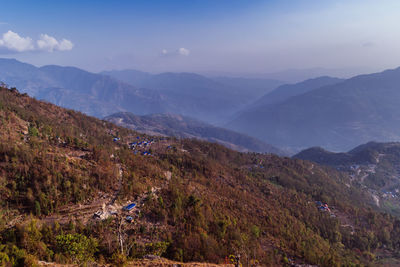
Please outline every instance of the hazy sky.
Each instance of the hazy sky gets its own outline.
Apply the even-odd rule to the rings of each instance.
[[[400,0],[394,0],[212,0],[184,0],[102,1],[98,0],[88,1],[59,0],[55,1],[0,1],[0,57],[11,57],[37,65],[52,64],[77,66],[92,71],[130,68],[154,72],[167,71],[210,71],[262,73],[294,68],[298,69],[319,67],[328,68],[376,70],[400,66]]]

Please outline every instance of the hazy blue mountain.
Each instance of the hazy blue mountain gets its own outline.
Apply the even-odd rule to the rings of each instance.
[[[122,70],[114,71],[116,70],[110,71],[104,71],[99,74],[101,74],[110,76],[115,78],[119,80],[130,84],[133,85],[141,87],[144,82],[152,76],[153,75],[149,73],[136,70],[126,69],[128,70]]]
[[[228,77],[224,77],[216,77],[212,78],[213,80],[226,85],[230,86],[239,90],[247,92],[247,94],[256,99],[272,91],[285,82],[277,80],[271,79],[254,78]]]
[[[390,70],[379,73],[358,76],[335,84],[322,87],[288,99],[281,103],[261,106],[248,112],[244,112],[236,119],[228,124],[228,128],[246,133],[277,146],[290,148],[298,151],[307,147],[320,146],[335,151],[342,151],[372,140],[381,141],[393,141],[400,140],[400,69]]]
[[[168,103],[163,102],[160,94],[154,90],[146,89],[138,89],[128,84],[124,83],[105,75],[94,74],[74,67],[46,66],[39,68],[29,64],[23,63],[13,59],[0,59],[0,80],[11,86],[21,88],[20,91],[25,92],[34,97],[48,101],[64,107],[70,108],[81,111],[94,116],[101,117],[115,112],[128,110],[141,114],[156,112],[165,112],[169,110]]]
[[[119,110],[128,110],[142,114],[154,112],[164,112],[169,110],[168,103],[163,101],[161,96],[157,91],[149,89],[139,89],[105,75],[94,74],[74,67],[46,66],[39,69],[57,81],[57,87],[66,89],[76,95],[87,96],[81,101],[90,103],[94,100],[93,105],[97,106],[98,102],[113,106],[115,108],[106,112],[101,112],[95,113],[101,115],[107,115]],[[42,98],[47,99],[50,95],[54,94],[53,90],[46,90]],[[84,103],[78,110],[84,109],[86,107]],[[61,98],[68,102],[69,98]],[[99,106],[100,109],[104,107]]]
[[[56,82],[45,74],[40,71],[39,68],[29,64],[20,62],[14,59],[6,59],[0,58],[0,81],[4,82],[12,86],[20,88],[24,88],[24,91],[33,96],[37,94],[41,88],[46,87],[52,87],[56,85]]]
[[[208,77],[217,77],[221,76],[228,77],[236,77],[252,79],[261,79],[278,80],[288,84],[301,82],[305,80],[317,78],[323,76],[337,77],[344,78],[349,78],[358,75],[362,73],[373,73],[374,71],[370,68],[366,67],[334,69],[322,68],[318,68],[298,69],[288,69],[274,72],[264,73],[253,73],[243,72],[239,73],[223,72],[202,72],[202,74]]]
[[[343,79],[335,78],[326,76],[322,76],[317,78],[306,80],[302,82],[294,84],[288,84],[282,85],[277,88],[271,92],[265,95],[259,99],[252,105],[248,108],[258,107],[259,106],[277,104],[282,102],[293,96],[300,95],[312,90],[325,86],[335,84],[344,81]]]
[[[192,73],[170,73],[152,74],[131,70],[123,70],[121,71],[114,71],[102,72],[102,74],[108,75],[125,82],[140,88],[148,88],[158,90],[166,99],[175,105],[177,109],[171,112],[198,118],[206,121],[217,122],[222,122],[238,111],[254,101],[264,94],[272,90],[283,83],[279,81],[264,79],[250,79],[219,77],[217,78],[208,78],[204,76]]]
[[[323,76],[347,77],[350,77],[359,73],[363,73],[356,69],[337,69],[315,68],[311,68],[307,69],[290,69],[262,75],[261,77],[270,79],[274,79],[286,81],[289,83],[297,83],[306,80],[310,79],[314,79]]]
[[[274,153],[275,154],[284,155],[284,152],[255,138],[229,130],[211,125],[195,119],[183,116],[172,114],[155,114],[139,116],[126,112],[121,112],[106,117],[105,119],[118,125],[151,135],[173,136],[180,138],[193,138],[205,140],[222,144],[232,149],[240,151],[248,151]]]
[[[192,73],[170,73],[152,74],[135,70],[121,70],[115,71],[105,71],[100,74],[102,74],[111,76],[117,79],[138,87],[170,89],[175,90],[178,88],[183,89],[190,89],[191,83],[196,82],[197,84],[197,88],[208,88],[221,87],[222,84],[230,89],[224,93],[240,93],[247,98],[258,98],[285,83],[282,81],[271,79],[231,77],[223,77],[223,76],[208,78],[204,76]],[[223,87],[222,90],[227,90]]]
[[[211,122],[220,122],[225,120],[232,114],[249,103],[250,99],[232,89],[232,88],[206,78],[200,75],[189,73],[163,73],[161,74],[153,75],[151,79],[146,80],[142,85],[143,87],[158,90],[171,102],[175,105],[176,109],[170,112],[189,116]]]
[[[164,73],[155,75],[138,71],[127,71],[109,72],[108,75],[91,73],[74,67],[64,67],[52,65],[39,68],[13,59],[0,59],[0,80],[12,86],[18,87],[21,91],[37,98],[51,102],[61,106],[81,111],[93,116],[102,117],[120,111],[129,111],[139,115],[155,113],[168,113],[180,114],[211,122],[222,122],[258,97],[258,91],[255,95],[245,88],[229,85],[192,73]]]

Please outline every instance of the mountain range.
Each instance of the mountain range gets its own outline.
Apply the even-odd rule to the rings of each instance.
[[[285,152],[282,151],[255,138],[229,130],[211,125],[193,118],[172,114],[153,114],[140,116],[125,112],[121,112],[105,117],[104,119],[117,125],[124,127],[143,133],[151,135],[171,136],[181,138],[194,138],[219,143],[234,150],[245,152],[249,151],[265,153],[272,153],[280,155],[285,155]]]
[[[278,86],[284,84],[281,81],[268,79],[253,79],[222,77],[210,78],[200,75],[192,73],[171,73],[151,74],[134,70],[124,70],[120,71],[114,71],[102,72],[101,74],[107,75],[140,88],[146,88],[158,91],[166,98],[162,99],[168,103],[172,103],[175,108],[168,110],[168,112],[193,117],[207,122],[220,123],[224,122],[234,114],[266,93],[270,92]]]
[[[0,81],[4,82],[11,87],[24,88],[20,90],[38,99],[42,99],[61,106],[77,110],[92,115],[100,117],[128,108],[133,111],[140,113],[157,112],[162,112],[167,109],[167,104],[161,100],[160,94],[155,91],[149,90],[141,90],[107,76],[92,73],[73,67],[64,67],[53,65],[41,67],[39,68],[29,64],[23,63],[13,59],[0,59]]]
[[[268,97],[257,106],[241,113],[232,121],[227,124],[228,128],[251,135],[279,147],[287,147],[295,151],[299,151],[307,147],[318,146],[335,151],[343,151],[364,143],[375,140],[384,142],[400,140],[400,109],[398,103],[400,103],[400,68],[378,73],[358,76],[342,81],[334,79],[332,84],[328,84],[318,88],[307,87],[311,90],[304,90],[302,83],[290,87],[300,90],[301,94],[292,96],[272,104],[268,103]]]
[[[240,132],[287,151],[297,152],[308,147],[319,146],[332,151],[346,151],[358,145],[371,141],[388,142],[400,140],[400,109],[398,105],[400,101],[400,68],[367,75],[361,75],[345,80],[326,76],[308,80],[295,84],[282,85],[278,80],[223,77],[207,77],[192,73],[167,73],[153,74],[132,70],[104,72],[100,74],[91,73],[74,67],[48,66],[38,67],[10,59],[0,59],[0,81],[19,88],[33,97],[86,113],[101,118],[117,112],[130,112],[137,115],[168,113],[192,118]]]
[[[253,109],[261,106],[278,104],[283,102],[291,97],[303,94],[305,93],[321,87],[338,83],[344,81],[344,79],[342,79],[326,76],[321,76],[321,77],[310,79],[294,84],[288,84],[282,85],[278,87],[274,90],[266,94],[261,97],[251,105],[249,105],[248,109]]]
[[[234,85],[232,81],[214,80],[192,73],[163,73],[154,75],[137,71],[116,71],[99,74],[91,73],[75,67],[65,67],[53,65],[45,66],[39,68],[13,59],[0,59],[0,80],[12,87],[17,87],[34,97],[48,101],[61,106],[74,109],[98,117],[103,117],[119,111],[128,111],[139,115],[155,113],[172,113],[186,115],[209,122],[222,122],[239,110],[256,99],[261,95],[283,83],[275,80],[255,80],[253,87],[249,86],[245,87]]]

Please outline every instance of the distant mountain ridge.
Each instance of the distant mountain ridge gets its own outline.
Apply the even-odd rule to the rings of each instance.
[[[374,140],[385,142],[400,140],[400,90],[400,68],[392,70],[388,70],[380,73],[359,76],[333,84],[324,86],[307,92],[303,94],[291,97],[280,103],[273,105],[263,105],[248,112],[244,112],[237,118],[228,124],[228,128],[241,132],[246,133],[277,146],[290,148],[298,151],[307,147],[320,146],[330,150],[337,151],[347,150],[355,146]]]
[[[210,78],[194,73],[176,73],[168,72],[157,74],[153,74],[132,70],[122,70],[120,71],[108,71],[100,73],[125,82],[140,88],[147,88],[158,91],[165,96],[164,100],[175,104],[175,110],[169,110],[169,112],[197,118],[205,121],[217,123],[225,122],[234,114],[266,93],[271,91],[284,82],[268,79],[252,79],[221,77]]]
[[[265,95],[256,101],[251,107],[256,107],[265,105],[269,105],[278,104],[294,96],[300,95],[312,90],[320,88],[324,86],[335,84],[344,81],[344,79],[326,76],[322,76],[317,78],[309,79],[299,83],[293,84],[288,84],[282,85],[277,88],[271,92]]]
[[[252,95],[248,89],[219,82],[194,73],[165,73],[154,75],[138,71],[117,72],[121,75],[115,78],[108,75],[91,73],[75,67],[65,67],[53,65],[45,66],[39,68],[32,65],[20,62],[14,59],[0,59],[0,80],[12,87],[18,87],[24,92],[34,97],[48,101],[61,106],[77,110],[93,116],[102,117],[121,111],[128,111],[139,115],[155,113],[171,113],[187,115],[209,122],[222,122],[239,110],[256,99],[264,91],[259,88]],[[128,76],[136,81],[133,85],[123,81],[122,76]],[[280,85],[274,80],[271,84],[266,83],[265,91],[271,90],[275,85]]]
[[[254,138],[229,130],[211,125],[188,117],[172,114],[155,114],[139,116],[126,112],[121,112],[105,117],[104,119],[117,125],[121,126],[143,133],[151,135],[159,135],[176,137],[181,138],[195,138],[219,143],[229,148],[240,151],[250,151],[268,153],[272,153],[280,155],[285,155],[285,153],[279,149]]]
[[[101,117],[118,111],[131,110],[140,113],[159,112],[163,112],[169,109],[168,105],[162,101],[159,93],[153,90],[147,89],[139,89],[104,75],[95,74],[73,67],[64,67],[51,65],[38,68],[32,65],[24,63],[11,59],[0,59],[0,80],[11,86],[22,88],[21,91],[37,98],[45,100],[61,106],[81,111],[87,114]]]
[[[227,90],[226,93],[240,93],[242,97],[255,99],[273,90],[285,82],[273,79],[251,78],[229,77],[220,76],[216,77],[207,77],[193,73],[174,73],[168,72],[157,74],[152,74],[135,70],[127,70],[102,71],[101,74],[107,75],[135,86],[147,88],[156,88],[166,90],[177,90],[176,86],[183,87],[187,86],[187,82],[196,82],[198,87],[200,83],[205,88],[211,88],[217,86],[222,87],[222,90]],[[231,90],[234,92],[229,92]]]

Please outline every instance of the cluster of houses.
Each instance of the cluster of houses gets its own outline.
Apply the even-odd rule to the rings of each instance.
[[[133,150],[135,155],[139,153],[142,155],[146,156],[150,156],[152,154],[147,150],[144,149],[150,148],[151,145],[155,143],[155,140],[153,139],[140,141],[140,137],[139,136],[135,138],[139,140],[135,142],[132,142],[128,144],[130,148],[131,149]]]
[[[151,154],[149,150],[147,150],[151,145],[155,143],[155,140],[153,139],[147,140],[149,139],[139,140],[142,138],[139,136],[136,137],[137,141],[136,142],[132,142],[128,144],[130,149],[133,150],[134,154],[136,155],[138,154],[146,156],[150,156]],[[113,142],[119,142],[121,139],[118,137],[113,136]]]
[[[161,137],[156,137],[156,139],[150,139],[143,136],[136,136],[135,138],[136,140],[132,142],[128,143],[129,148],[132,150],[135,155],[152,156],[151,150],[150,149],[152,145],[158,142],[165,140],[167,140],[167,138]],[[118,142],[122,140],[111,132],[108,134],[112,135],[113,141],[114,142]],[[176,150],[175,146],[168,145],[166,148],[168,150]]]
[[[134,142],[129,143],[130,148],[132,149],[141,148],[145,148],[149,146],[150,146],[155,143],[155,140],[153,139],[149,140],[146,140]],[[135,138],[140,139],[139,135],[138,137]]]

